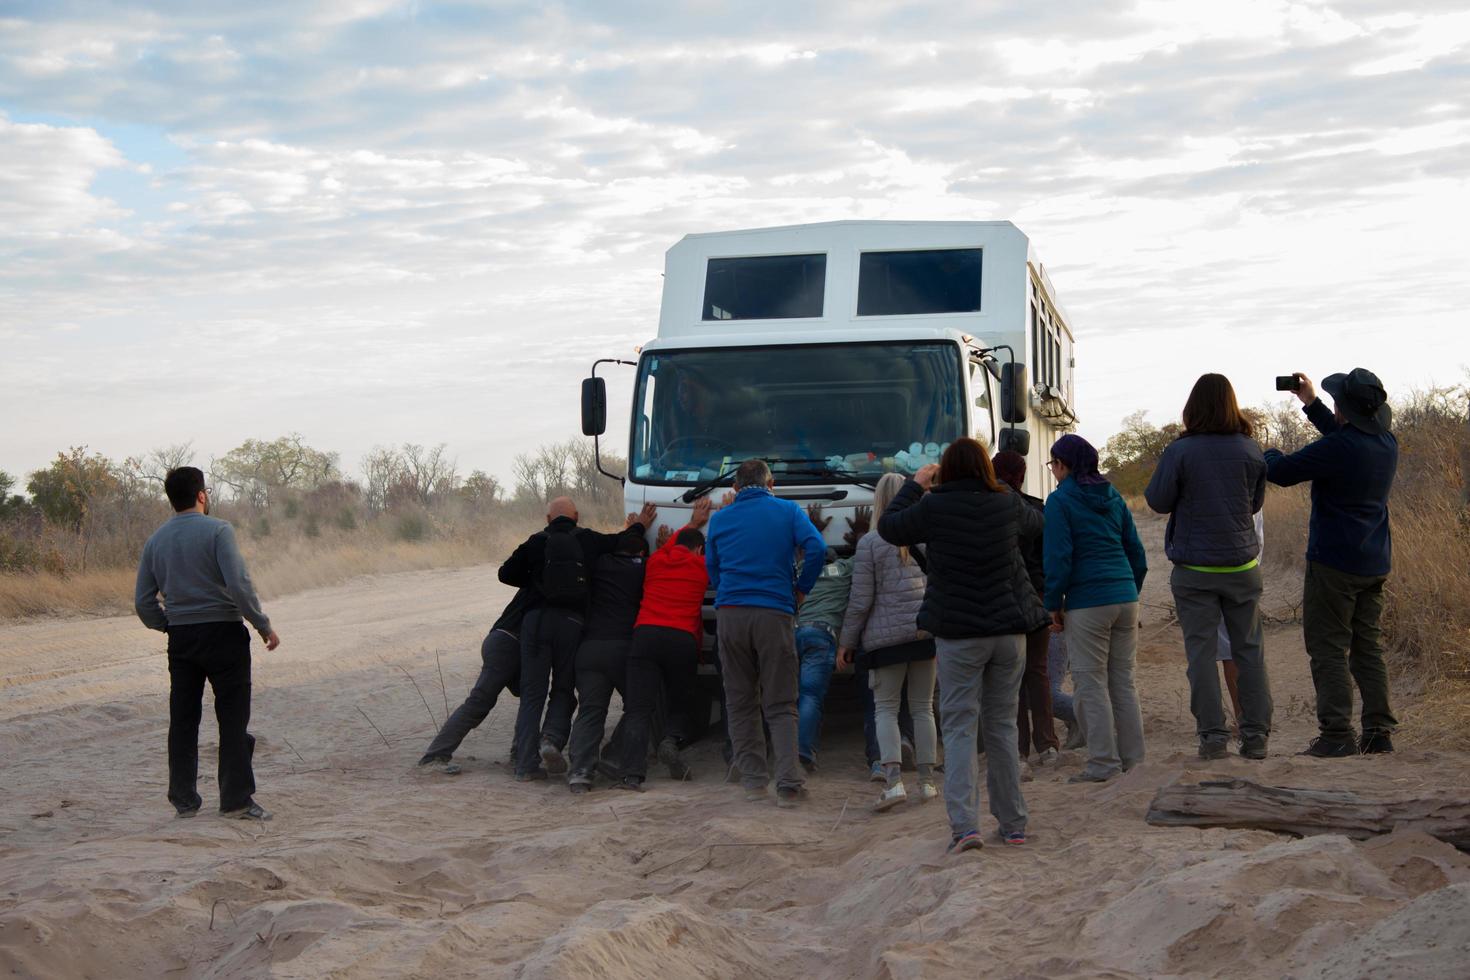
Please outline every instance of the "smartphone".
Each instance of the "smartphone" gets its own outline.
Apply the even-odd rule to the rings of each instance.
[[[1285,376],[1277,376],[1275,380],[1275,387],[1277,391],[1284,392],[1297,392],[1300,388],[1300,380],[1294,375],[1289,375]]]

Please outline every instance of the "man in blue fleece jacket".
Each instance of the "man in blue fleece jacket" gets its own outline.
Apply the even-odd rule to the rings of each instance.
[[[805,781],[798,759],[798,710],[799,666],[794,643],[794,619],[797,608],[813,586],[823,566],[825,547],[822,537],[800,505],[774,496],[772,475],[764,460],[750,459],[740,465],[734,477],[735,500],[711,517],[705,547],[706,568],[716,593],[718,648],[722,667],[728,725],[737,768],[748,800],[764,799],[768,778],[761,712],[770,730],[775,761],[778,807],[796,806]],[[804,555],[798,578],[794,556],[799,550]]]

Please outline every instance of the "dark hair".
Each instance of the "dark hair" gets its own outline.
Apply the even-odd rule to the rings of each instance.
[[[771,478],[771,472],[769,466],[764,460],[756,458],[746,460],[740,464],[735,473],[733,484],[734,489],[738,490],[752,486],[765,487]]]
[[[1012,450],[1005,450],[995,455],[992,460],[992,465],[998,479],[1019,492],[1022,488],[1026,471],[1026,458]]]
[[[695,528],[686,527],[680,530],[675,537],[675,543],[692,551],[702,548],[705,543],[705,537],[701,531]]]
[[[615,553],[626,556],[646,556],[649,551],[648,543],[643,533],[633,530],[627,530],[620,534]]]
[[[944,484],[960,480],[982,480],[991,492],[1007,492],[1007,488],[997,481],[992,464],[985,448],[979,441],[968,437],[955,440],[944,452],[939,464],[939,483]]]
[[[164,486],[166,495],[176,512],[184,512],[194,507],[197,501],[198,493],[206,489],[205,476],[200,469],[190,466],[183,466],[168,471],[165,477]]]
[[[1215,373],[1206,373],[1197,380],[1183,408],[1182,417],[1185,433],[1189,435],[1214,434],[1240,434],[1251,437],[1253,429],[1249,420],[1240,409],[1233,387],[1226,376]]]

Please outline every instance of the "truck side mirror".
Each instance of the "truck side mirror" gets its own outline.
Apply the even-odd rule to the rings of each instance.
[[[1025,429],[1008,427],[999,429],[998,438],[998,445],[999,451],[1013,451],[1023,456],[1028,455],[1029,450],[1030,432]]]
[[[607,399],[605,381],[602,377],[590,377],[582,380],[581,397],[582,434],[589,436],[600,436],[606,431]]]
[[[1024,422],[1027,418],[1028,398],[1027,373],[1025,365],[1012,362],[1008,362],[1001,365],[1000,392],[1000,401],[1001,417],[1005,422],[1012,423]]]

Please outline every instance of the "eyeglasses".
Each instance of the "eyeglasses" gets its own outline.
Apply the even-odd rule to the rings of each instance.
[[[1062,465],[1062,462],[1060,460],[1053,458],[1048,461],[1048,466],[1053,466]]]

